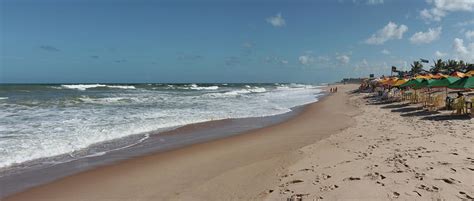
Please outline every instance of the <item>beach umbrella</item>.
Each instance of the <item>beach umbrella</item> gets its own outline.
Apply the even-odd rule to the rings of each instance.
[[[464,75],[469,76],[474,76],[474,70],[472,70],[468,72]]]
[[[447,87],[460,79],[461,78],[455,77],[450,76],[442,79],[437,79],[432,82],[427,86],[433,88],[443,87]]]
[[[449,84],[449,88],[456,89],[474,89],[474,77],[472,76],[470,77],[468,77],[462,78],[455,82],[450,85]]]
[[[396,77],[392,77],[394,78],[390,78],[389,81],[386,82],[386,86],[387,85],[393,86],[397,81],[399,79]]]
[[[422,81],[420,82],[418,82],[413,85],[412,84],[412,88],[417,89],[425,88],[429,86],[431,83],[435,81],[436,80],[430,79],[422,79]]]
[[[421,84],[421,82],[424,80],[422,79],[412,79],[410,80],[405,83],[399,86],[402,87],[413,87],[413,86]]]
[[[451,75],[451,76],[456,77],[462,78],[466,76],[465,74],[457,71],[455,73],[454,71]]]
[[[398,87],[403,84],[407,82],[409,80],[407,79],[400,79],[398,80],[391,86]]]
[[[414,77],[416,78],[414,79],[431,79],[431,77],[427,75],[418,75]]]
[[[431,76],[431,78],[436,79],[440,79],[445,78],[450,76],[446,75],[445,75],[441,73],[437,73],[437,74]]]

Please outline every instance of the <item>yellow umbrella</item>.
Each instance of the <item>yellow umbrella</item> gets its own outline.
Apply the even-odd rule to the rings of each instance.
[[[448,75],[445,75],[441,73],[437,73],[437,74],[431,76],[431,78],[436,79],[440,79],[448,77]]]
[[[469,76],[474,76],[474,70],[472,70],[468,72],[464,75]]]
[[[456,77],[462,78],[466,76],[466,74],[459,72],[455,71],[457,72],[453,72],[451,75],[451,76]]]
[[[399,86],[407,82],[409,80],[407,79],[400,79],[396,81],[392,86],[398,87]]]
[[[414,77],[416,78],[414,79],[431,79],[431,77],[429,76],[422,75],[418,75]]]

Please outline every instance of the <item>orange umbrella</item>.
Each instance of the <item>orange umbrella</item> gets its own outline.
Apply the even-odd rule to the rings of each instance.
[[[396,87],[401,85],[407,82],[409,80],[407,79],[399,79],[391,86],[396,86]]]
[[[448,77],[448,75],[445,75],[441,73],[437,73],[437,74],[430,76],[434,79],[440,79]]]
[[[431,79],[431,77],[426,75],[419,75],[415,76],[415,79]]]
[[[474,76],[474,70],[472,70],[468,72],[464,75],[469,76]]]
[[[453,72],[451,75],[451,76],[456,77],[462,78],[466,76],[466,74],[456,71],[457,72]]]

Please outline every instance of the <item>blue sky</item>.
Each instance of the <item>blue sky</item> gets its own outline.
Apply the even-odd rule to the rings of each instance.
[[[370,73],[389,74],[391,65],[404,69],[414,60],[443,58],[460,59],[474,63],[474,0],[278,0],[243,0],[164,1],[126,0],[117,1],[105,0],[0,0],[1,18],[0,82],[210,82],[330,82],[346,77],[366,76]]]

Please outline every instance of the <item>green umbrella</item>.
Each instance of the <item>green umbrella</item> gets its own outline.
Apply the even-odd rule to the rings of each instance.
[[[450,77],[452,76],[440,79],[437,79],[430,83],[428,86],[432,88],[443,87],[447,87],[460,79],[461,78],[455,77]]]
[[[474,89],[474,77],[464,77],[466,78],[462,78],[455,82],[450,85],[449,84],[449,88],[458,89]]]
[[[421,84],[421,83],[423,79],[412,79],[407,82],[399,86],[402,87],[414,87],[412,86],[417,85]]]
[[[434,80],[430,79],[424,79],[419,83],[417,83],[412,86],[412,88],[416,89],[425,88],[429,86],[430,84],[434,82]]]

